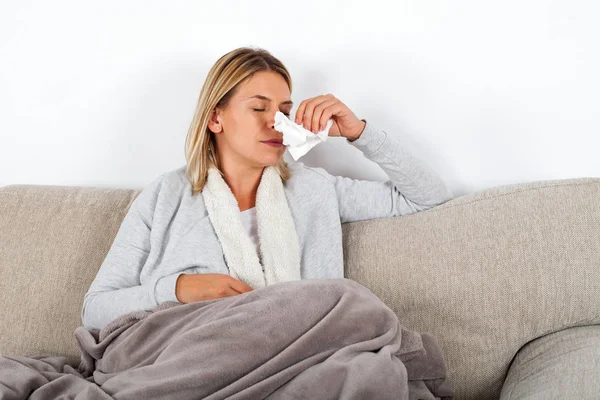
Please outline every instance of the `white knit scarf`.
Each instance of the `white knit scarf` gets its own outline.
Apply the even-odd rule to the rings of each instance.
[[[280,282],[300,280],[300,257],[299,244],[294,223],[283,188],[283,183],[276,168],[272,166],[265,167],[257,190],[256,201],[257,227],[260,251],[263,265],[261,265],[255,248],[242,223],[239,204],[230,188],[216,168],[211,166],[208,171],[208,177],[202,193],[208,214],[222,246],[226,262],[232,277],[242,281],[256,289]]]

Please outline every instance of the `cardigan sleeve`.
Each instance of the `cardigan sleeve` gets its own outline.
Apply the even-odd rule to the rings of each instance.
[[[146,310],[152,310],[160,303],[168,300],[177,301],[173,294],[175,283],[180,273],[158,278],[143,284],[140,283],[140,274],[150,251],[150,242],[151,228],[154,210],[163,181],[163,174],[147,185],[133,201],[123,220],[111,246],[92,283],[84,297],[81,315],[83,326],[89,330],[99,330],[114,319],[131,311]]]
[[[389,177],[387,181],[377,181],[353,179],[348,177],[332,175],[322,168],[313,168],[333,182],[338,199],[341,223],[371,219],[384,218],[411,214],[431,208],[453,199],[453,195],[450,189],[435,171],[430,168],[427,164],[413,155],[404,145],[384,131],[363,119],[367,123],[360,137],[353,141],[346,139],[347,142],[360,150],[366,158],[378,164]]]

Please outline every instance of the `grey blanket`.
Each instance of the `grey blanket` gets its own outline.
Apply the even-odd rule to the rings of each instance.
[[[167,302],[152,311],[133,312],[117,318],[99,332],[91,332],[81,326],[74,331],[81,351],[81,363],[76,370],[61,356],[0,356],[0,399],[212,399],[452,399],[452,391],[442,353],[432,335],[408,330],[401,326],[395,313],[367,288],[349,279],[303,280],[276,284],[235,296],[186,304]]]

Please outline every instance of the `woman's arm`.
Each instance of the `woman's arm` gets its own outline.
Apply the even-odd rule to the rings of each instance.
[[[363,131],[356,140],[346,140],[361,151],[367,158],[376,163],[386,172],[390,179],[386,181],[379,181],[359,180],[341,176],[332,175],[322,168],[311,168],[317,172],[325,176],[334,183],[339,203],[341,223],[370,219],[383,218],[410,214],[428,209],[441,204],[453,198],[452,192],[435,171],[422,161],[414,156],[398,141],[384,131],[379,129],[371,123],[367,123]]]
[[[177,301],[174,292],[175,283],[180,273],[158,278],[140,285],[140,274],[150,251],[150,236],[153,214],[164,175],[160,175],[135,198],[122,222],[118,232],[96,276],[84,298],[81,316],[83,325],[88,329],[100,329],[117,317],[132,311],[143,310],[151,310],[164,301]]]

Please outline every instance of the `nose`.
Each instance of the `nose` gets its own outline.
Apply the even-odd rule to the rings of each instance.
[[[270,129],[275,130],[274,126],[275,122],[275,114],[272,114],[271,117],[268,122]]]

